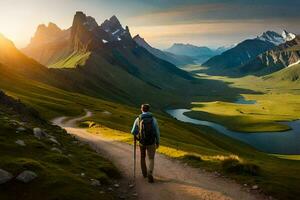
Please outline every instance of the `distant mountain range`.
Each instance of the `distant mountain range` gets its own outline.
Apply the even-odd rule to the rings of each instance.
[[[294,39],[288,41],[276,47],[257,56],[256,58],[245,65],[240,67],[239,71],[243,74],[250,74],[248,73],[259,75],[264,75],[272,73],[280,70],[285,68],[289,68],[299,63],[300,59],[300,36],[295,36]],[[285,71],[289,71],[288,69]]]
[[[106,20],[99,26],[94,18],[86,15],[82,12],[77,12],[74,17],[73,22],[71,27],[65,30],[61,29],[52,22],[48,26],[42,25],[38,26],[37,30],[29,45],[22,50],[25,54],[34,59],[30,59],[21,53],[26,61],[29,60],[39,66],[42,71],[47,71],[41,77],[48,76],[42,81],[63,89],[103,98],[120,102],[137,103],[148,101],[158,105],[173,99],[171,103],[181,100],[175,96],[188,96],[198,90],[189,90],[197,85],[194,78],[188,73],[178,68],[174,65],[157,57],[140,45],[132,38],[128,27],[123,28],[116,15]],[[21,66],[23,61],[16,60]],[[47,68],[39,64],[40,63],[48,67]],[[0,63],[2,63],[1,56]]]
[[[213,50],[207,47],[203,46],[197,46],[189,44],[175,43],[169,48],[165,50],[165,51],[178,55],[188,56],[193,58],[198,64],[200,64],[204,62],[210,58],[214,56],[222,53],[222,52],[227,50],[227,48],[226,47],[222,47],[215,50]]]
[[[147,50],[152,54],[159,58],[167,61],[177,66],[183,66],[189,64],[193,64],[195,60],[195,59],[189,56],[185,55],[179,55],[175,54],[165,51],[160,50],[151,46],[146,42],[144,38],[140,37],[140,35],[137,35],[133,38],[136,43]]]
[[[238,44],[233,48],[224,52],[220,55],[213,57],[202,65],[208,67],[207,73],[211,74],[226,75],[242,75],[251,71],[250,70],[258,67],[249,66],[254,64],[257,65],[257,63],[252,63],[259,55],[269,51],[273,49],[277,46],[286,42],[292,41],[296,37],[295,34],[284,31],[281,35],[273,31],[268,31],[257,37],[257,38],[245,40]]]

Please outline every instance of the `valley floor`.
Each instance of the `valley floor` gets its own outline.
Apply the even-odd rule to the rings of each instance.
[[[277,122],[284,121],[290,121],[300,119],[300,95],[299,84],[288,84],[285,82],[274,82],[251,76],[243,78],[233,78],[213,76],[207,76],[204,74],[196,74],[202,79],[221,81],[228,84],[231,88],[238,88],[255,92],[255,94],[251,93],[240,93],[240,96],[248,101],[252,101],[256,103],[249,104],[237,103],[233,101],[226,101],[226,92],[219,94],[224,96],[224,100],[212,101],[207,101],[203,100],[192,102],[192,111],[186,114],[194,118],[195,118],[219,123],[234,131],[249,132],[262,132],[285,131],[291,129],[286,125]]]

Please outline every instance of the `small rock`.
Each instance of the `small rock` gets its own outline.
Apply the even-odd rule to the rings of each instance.
[[[258,185],[253,185],[252,188],[252,190],[257,190],[259,188]]]
[[[33,129],[33,133],[36,138],[40,139],[45,136],[40,128],[37,127]]]
[[[36,177],[37,179],[37,174],[31,171],[27,170],[25,171],[24,171],[16,177],[16,179],[24,183],[27,183],[35,179]]]
[[[99,181],[95,179],[91,179],[91,185],[94,186],[101,186],[101,185],[100,181]]]
[[[10,173],[2,169],[0,169],[0,184],[3,184],[9,181],[13,178],[13,175]]]
[[[27,130],[23,127],[18,127],[17,130],[19,132],[20,132]]]
[[[138,193],[133,193],[132,196],[134,197],[138,197]]]
[[[83,173],[79,174],[83,177],[85,176],[85,173]]]
[[[106,193],[103,191],[98,192],[101,194],[102,194]]]
[[[24,124],[16,120],[12,120],[8,121],[11,122],[9,123],[15,126],[20,126],[24,125]]]
[[[109,191],[113,191],[113,188],[109,187],[108,190]]]
[[[22,140],[17,140],[15,143],[21,146],[26,146],[25,142]]]
[[[50,151],[54,151],[60,153],[61,153],[63,152],[59,149],[55,147],[54,147],[50,149],[52,150]]]
[[[72,141],[73,144],[78,144],[78,141]]]
[[[48,140],[58,145],[60,145],[60,143],[54,138],[52,137]]]
[[[244,186],[247,187],[249,185],[245,183]]]
[[[121,195],[120,194],[119,199],[125,199],[127,198],[123,195]]]
[[[106,115],[111,115],[112,113],[108,111],[103,111],[102,113]]]
[[[119,188],[121,186],[118,184],[114,184],[115,189],[116,188]]]
[[[133,188],[134,186],[134,184],[129,184],[129,188]]]

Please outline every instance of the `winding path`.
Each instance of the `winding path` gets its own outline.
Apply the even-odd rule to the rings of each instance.
[[[146,179],[142,178],[141,172],[138,167],[137,176],[135,183],[135,190],[138,194],[138,199],[147,200],[221,200],[229,199],[244,200],[264,199],[261,195],[247,192],[245,188],[229,180],[214,176],[213,174],[205,172],[199,170],[185,165],[178,161],[170,159],[160,154],[157,154],[154,174],[156,179],[155,184],[149,184]],[[86,142],[94,149],[105,157],[112,161],[119,169],[123,173],[125,181],[129,182],[132,177],[132,167],[133,163],[132,158],[132,146],[119,142],[105,139],[98,135],[89,134],[85,129],[77,128],[76,126],[76,122],[91,116],[91,112],[86,110],[86,115],[73,119],[69,119],[66,117],[60,117],[53,120],[53,123],[66,129],[68,133],[72,134],[80,140]],[[139,151],[137,151],[137,157],[139,158]]]

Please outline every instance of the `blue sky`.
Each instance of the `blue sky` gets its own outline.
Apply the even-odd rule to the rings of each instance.
[[[204,45],[212,47],[234,44],[246,38],[255,36],[266,30],[270,30],[281,31],[281,29],[286,29],[297,34],[300,34],[300,11],[300,0],[207,0],[150,0],[146,1],[138,0],[53,0],[49,1],[43,0],[1,0],[0,3],[1,10],[0,15],[0,33],[2,33],[15,42],[17,46],[22,47],[28,43],[38,24],[44,23],[53,22],[62,28],[68,28],[71,24],[74,13],[78,10],[84,11],[88,15],[95,17],[99,24],[104,20],[115,14],[119,19],[123,25],[128,25],[133,35],[138,33],[154,46],[161,48],[166,48],[175,42],[190,43],[197,45]]]

